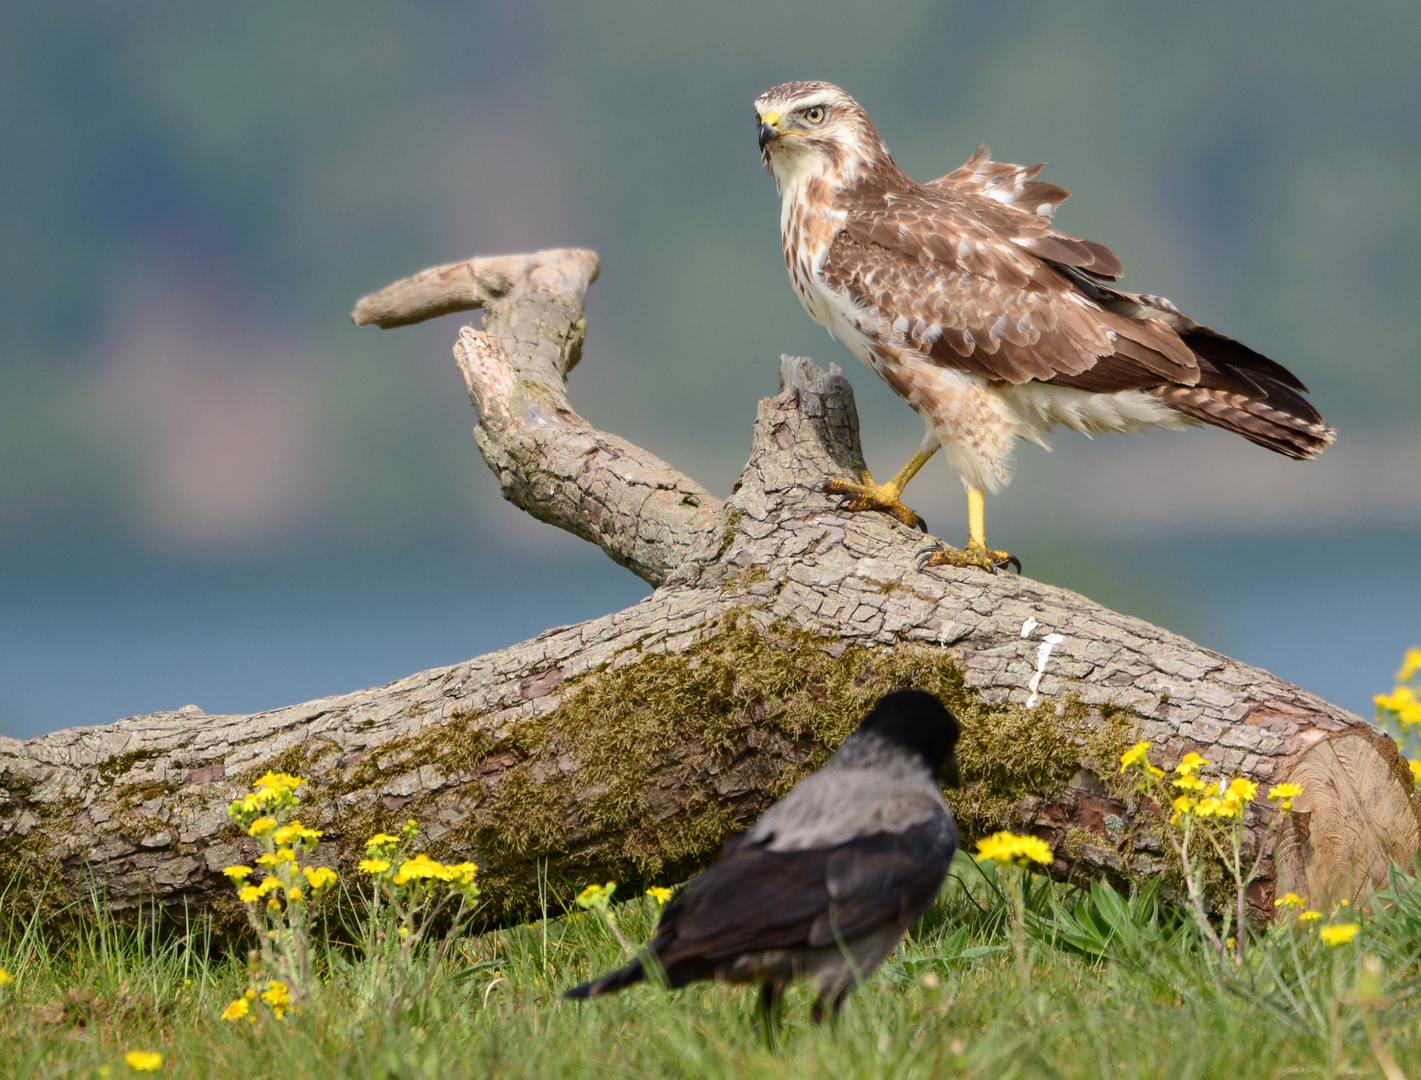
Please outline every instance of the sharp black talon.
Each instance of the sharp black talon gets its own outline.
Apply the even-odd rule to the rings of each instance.
[[[915,570],[922,572],[924,568],[924,563],[933,555],[941,552],[943,548],[937,545],[931,545],[920,550],[915,556]]]
[[[1022,565],[1020,560],[1015,556],[1010,556],[1006,565],[1014,566],[1016,573],[1020,574],[1022,571]]]
[[[854,497],[851,495],[843,495],[836,505],[835,510],[836,513],[840,513],[844,512],[848,504],[852,502]]]

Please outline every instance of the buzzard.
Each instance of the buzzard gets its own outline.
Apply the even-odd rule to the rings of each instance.
[[[762,157],[782,195],[781,234],[790,279],[805,309],[923,416],[927,430],[920,448],[891,481],[878,485],[866,471],[858,483],[830,480],[824,490],[844,496],[845,509],[885,511],[921,529],[921,518],[901,502],[902,489],[940,447],[963,479],[969,502],[969,544],[963,551],[938,545],[926,556],[925,565],[977,566],[993,571],[1020,561],[986,546],[983,492],[998,490],[1010,480],[1012,448],[1019,437],[1039,443],[1059,424],[1085,433],[1142,431],[1146,424],[1177,428],[1194,422],[1215,425],[1288,457],[1310,459],[1333,441],[1333,431],[1303,396],[1307,387],[1282,365],[1184,315],[1164,297],[1126,292],[1113,285],[1123,268],[1108,248],[1054,229],[1050,218],[1069,192],[1034,179],[1041,168],[993,162],[983,146],[959,169],[924,185],[902,173],[864,110],[837,85],[810,81],[777,85],[754,103]]]

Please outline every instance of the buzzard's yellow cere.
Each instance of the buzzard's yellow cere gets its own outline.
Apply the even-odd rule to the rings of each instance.
[[[1162,297],[1125,292],[1112,285],[1123,269],[1109,249],[1056,230],[1049,220],[1068,192],[1034,179],[1040,169],[993,162],[982,147],[960,169],[927,184],[917,184],[900,171],[867,115],[847,93],[826,82],[794,82],[772,88],[754,104],[762,155],[782,194],[781,233],[789,275],[804,308],[922,415],[928,429],[918,452],[888,483],[831,481],[824,486],[853,510],[883,510],[918,528],[923,522],[899,500],[904,486],[941,446],[968,491],[970,543],[964,552],[940,547],[927,562],[999,569],[1017,560],[986,547],[983,496],[1009,482],[1013,444],[1021,437],[1040,443],[1058,424],[1084,432],[1138,432],[1148,425],[1179,427],[1196,422],[1219,426],[1287,457],[1314,458],[1333,438],[1299,380],[1279,364],[1183,315]]]

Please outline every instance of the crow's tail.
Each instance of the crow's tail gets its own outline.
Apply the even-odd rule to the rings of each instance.
[[[595,997],[616,992],[644,979],[645,974],[641,961],[638,959],[619,970],[592,981],[568,990],[562,996],[567,999],[582,999]]]

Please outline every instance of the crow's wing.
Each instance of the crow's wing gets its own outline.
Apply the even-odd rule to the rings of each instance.
[[[733,843],[719,861],[692,882],[666,907],[653,948],[666,967],[689,961],[721,962],[748,952],[785,948],[830,946],[890,924],[906,925],[930,906],[943,881],[956,847],[957,830],[945,808],[903,832],[878,832],[833,847],[771,852],[764,844]]]

